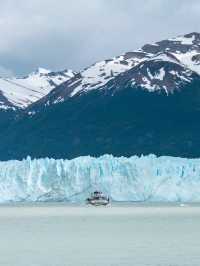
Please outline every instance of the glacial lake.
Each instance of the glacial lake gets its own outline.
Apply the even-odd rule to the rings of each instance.
[[[113,204],[107,207],[96,207],[81,205],[55,204],[24,204],[4,205],[0,206],[0,265],[7,266],[200,266],[200,204],[126,204]]]

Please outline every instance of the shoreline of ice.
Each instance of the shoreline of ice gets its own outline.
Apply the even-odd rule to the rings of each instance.
[[[34,202],[43,201],[56,202],[60,201],[75,202],[83,202],[91,191],[98,189],[109,195],[113,201],[158,202],[200,202],[200,159],[187,159],[163,156],[164,157],[157,157],[153,155],[139,157],[135,156],[129,158],[123,157],[117,158],[110,155],[105,155],[98,158],[94,158],[89,156],[76,158],[72,160],[57,160],[48,158],[31,160],[30,156],[21,161],[16,161],[0,162],[0,203],[9,202]]]

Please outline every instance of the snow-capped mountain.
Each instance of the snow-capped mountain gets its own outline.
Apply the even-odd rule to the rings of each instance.
[[[172,92],[176,89],[179,89],[181,84],[186,82],[190,82],[194,76],[196,77],[200,75],[200,33],[191,33],[180,37],[165,40],[151,44],[145,44],[142,48],[132,52],[128,52],[120,56],[99,62],[85,69],[63,84],[54,89],[47,97],[42,99],[42,104],[47,105],[53,104],[65,101],[68,98],[95,90],[105,88],[108,83],[118,77],[116,82],[120,82],[119,74],[123,81],[123,74],[124,72],[126,77],[129,70],[129,77],[133,84],[152,92],[152,91],[165,90],[166,94]],[[134,74],[131,77],[130,73]]]
[[[114,79],[109,82],[104,88],[108,90],[113,89],[112,92],[125,88],[129,86],[136,88],[141,88],[146,90],[150,92],[159,92],[164,91],[168,95],[176,90],[180,90],[184,86],[190,83],[194,80],[200,78],[200,76],[189,68],[184,65],[173,55],[165,52],[166,53],[160,53],[142,62],[135,67],[119,75]]]
[[[54,88],[64,82],[73,77],[75,73],[70,70],[66,70],[58,72],[54,72],[39,67],[36,71],[23,78],[19,78],[15,77],[11,78],[0,78],[0,109],[10,109],[25,108],[32,103],[37,101],[46,95]]]
[[[81,92],[89,91],[104,86],[109,80],[114,79],[117,75],[137,66],[142,62],[147,61],[153,63],[158,60],[167,62],[167,61],[182,65],[191,70],[200,74],[200,33],[191,33],[186,35],[171,39],[164,40],[153,44],[148,44],[143,46],[142,48],[132,52],[128,52],[120,56],[107,60],[99,62],[86,69],[81,72],[81,77],[77,83],[78,83],[71,93],[71,97]],[[74,88],[74,83],[68,84],[68,86],[72,85]],[[155,88],[149,87],[150,91]],[[162,56],[163,52],[165,54]]]
[[[72,158],[84,155],[100,156],[107,153],[117,156],[127,156],[153,153],[157,155],[167,155],[183,157],[200,157],[200,143],[199,139],[200,125],[199,121],[200,113],[200,34],[192,33],[186,35],[143,46],[140,50],[127,53],[109,60],[102,61],[76,74],[66,81],[52,89],[48,94],[26,108],[24,112],[20,112],[18,116],[0,119],[0,156],[0,160],[21,159],[29,155],[35,158],[47,157],[60,158]],[[50,79],[50,85],[57,74],[48,73],[35,74],[41,78]],[[8,101],[5,95],[1,92],[0,101]],[[40,86],[36,87],[41,90]]]
[[[181,36],[174,38],[161,41],[154,44],[148,44],[143,46],[141,50],[145,52],[155,54],[153,55],[163,52],[167,52],[172,54],[184,65],[194,71],[200,74],[200,63],[199,59],[200,53],[200,33],[194,33],[196,32],[192,33]]]

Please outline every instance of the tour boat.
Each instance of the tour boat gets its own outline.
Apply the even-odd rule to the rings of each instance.
[[[89,198],[86,199],[87,204],[90,204],[96,206],[103,206],[108,205],[110,201],[109,197],[104,195],[102,192],[98,191],[94,191]]]

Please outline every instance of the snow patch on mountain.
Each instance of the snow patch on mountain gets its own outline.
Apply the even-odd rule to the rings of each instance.
[[[164,68],[161,68],[157,74],[155,75],[155,79],[158,79],[162,81],[163,80],[165,75],[165,71]]]
[[[183,64],[187,67],[196,72],[200,75],[200,60],[194,59],[200,57],[200,51],[197,51],[193,50],[189,52],[188,52],[185,54],[174,54],[182,64]]]
[[[147,68],[147,71],[148,75],[151,80],[156,79],[158,79],[162,81],[164,79],[165,75],[165,71],[163,67],[160,69],[159,69],[157,73],[153,74],[151,73],[149,68]]]
[[[180,63],[176,57],[171,54],[167,52],[163,52],[165,53],[160,53],[156,55],[151,57],[152,58],[145,60],[148,61],[153,61],[151,60],[156,61],[162,61],[176,63]]]
[[[126,71],[148,58],[149,58],[150,55],[146,53],[142,53],[138,51],[134,51],[136,52],[130,52],[117,57],[99,62],[86,69],[81,72],[81,76],[79,85],[75,88],[71,94],[71,96],[73,96],[81,92],[85,92],[96,89],[103,86],[109,81],[121,73],[125,72]]]
[[[39,75],[43,74],[47,74],[51,72],[51,70],[48,70],[44,68],[39,67],[34,73],[41,74]]]
[[[170,41],[180,42],[182,45],[192,45],[195,39],[195,35],[191,35],[193,36],[179,36],[175,38],[167,39]]]

